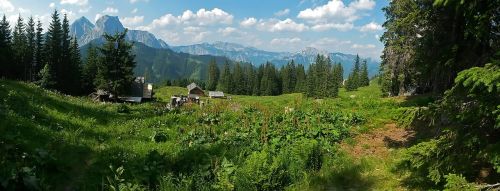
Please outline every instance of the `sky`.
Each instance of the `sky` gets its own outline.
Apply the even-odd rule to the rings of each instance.
[[[51,13],[56,9],[66,15],[71,22],[83,16],[93,22],[103,15],[118,16],[125,27],[132,29],[145,30],[150,32],[170,45],[186,45],[219,41],[236,43],[269,51],[277,51],[296,52],[302,50],[306,47],[312,47],[331,52],[338,52],[355,54],[380,60],[383,44],[378,40],[384,31],[382,25],[385,20],[382,8],[388,5],[390,0],[221,0],[0,0],[0,15],[5,14],[13,27],[19,14],[25,18],[32,16],[42,21],[45,28],[49,25]]]

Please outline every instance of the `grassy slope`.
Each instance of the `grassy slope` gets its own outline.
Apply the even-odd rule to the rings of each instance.
[[[196,121],[203,114],[194,106],[194,114],[181,116],[172,114],[162,115],[155,114],[153,104],[130,105],[131,110],[129,114],[117,113],[118,104],[102,103],[95,103],[85,98],[76,98],[62,95],[41,89],[29,84],[0,80],[0,101],[4,103],[0,107],[0,140],[8,145],[2,150],[11,156],[27,154],[27,161],[20,161],[16,164],[1,164],[13,166],[52,169],[37,177],[47,177],[41,182],[57,183],[56,187],[50,189],[61,189],[73,186],[94,190],[103,185],[104,174],[109,174],[108,165],[133,164],[142,164],[151,150],[158,150],[182,164],[182,160],[202,160],[189,150],[185,150],[179,140],[172,139],[160,144],[150,140],[158,130],[168,131],[170,137],[180,137],[178,131],[170,131],[174,129],[195,128]],[[380,90],[374,85],[355,92],[341,91],[339,98],[320,100],[305,99],[301,94],[291,94],[279,96],[260,97],[250,96],[233,96],[233,100],[211,100],[211,102],[228,102],[224,109],[230,111],[237,111],[246,105],[253,105],[266,112],[284,112],[285,108],[339,111],[346,113],[358,113],[364,116],[369,122],[352,130],[356,133],[362,133],[392,122],[398,112],[398,102],[393,99],[380,98]],[[310,182],[318,185],[309,185],[298,189],[337,188],[378,188],[397,189],[399,183],[389,180],[396,177],[387,170],[380,174],[369,174],[375,169],[385,165],[384,161],[379,161],[369,158],[357,161],[348,158],[336,162],[340,164],[321,171],[319,176],[314,177]],[[163,101],[168,100],[170,95],[185,93],[185,88],[166,87],[158,90],[155,94]],[[143,176],[139,173],[126,172],[130,176]],[[39,158],[44,164],[36,163]],[[327,171],[337,171],[334,174]]]

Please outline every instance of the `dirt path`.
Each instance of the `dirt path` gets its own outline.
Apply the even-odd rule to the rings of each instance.
[[[395,124],[391,123],[392,124],[386,124],[383,128],[379,129],[375,129],[368,133],[358,135],[354,137],[354,144],[342,143],[341,146],[345,151],[353,157],[357,159],[364,157],[371,156],[382,158],[386,158],[389,154],[392,149],[400,148],[406,145],[407,140],[413,136],[413,132],[402,128],[398,128]]]

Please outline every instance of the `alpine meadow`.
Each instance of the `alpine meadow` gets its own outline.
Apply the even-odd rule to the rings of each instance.
[[[0,0],[0,190],[100,190],[104,191],[251,190],[445,190],[449,191],[500,190],[500,0],[296,0],[292,1],[270,0],[245,1],[195,0]]]

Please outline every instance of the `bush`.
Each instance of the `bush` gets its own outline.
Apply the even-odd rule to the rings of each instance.
[[[128,113],[126,114],[130,113],[130,108],[125,104],[119,104],[117,107],[117,112],[120,113]]]

